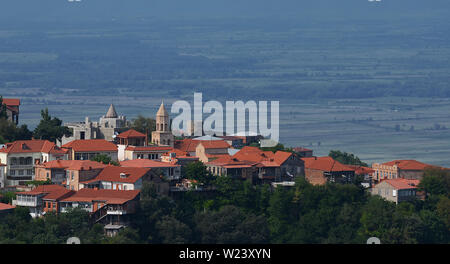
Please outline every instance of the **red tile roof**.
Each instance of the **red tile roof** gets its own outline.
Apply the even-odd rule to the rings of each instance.
[[[54,200],[58,200],[66,198],[74,193],[74,191],[69,190],[59,185],[42,185],[38,186],[34,189],[30,191],[26,192],[19,192],[15,194],[28,195],[32,195],[47,194],[41,199]]]
[[[170,164],[170,163],[152,160],[146,159],[136,159],[134,160],[129,160],[120,162],[120,164],[122,167],[126,167],[145,168],[156,168],[175,167],[179,167],[176,165]]]
[[[398,190],[403,189],[416,189],[418,184],[421,182],[418,180],[411,180],[399,178],[396,179],[388,179],[381,181],[387,183],[394,187],[394,188]]]
[[[47,162],[42,164],[41,166],[48,169],[54,168],[58,168],[62,169],[71,170],[85,171],[93,169],[99,169],[107,167],[108,166],[102,163],[88,160],[55,160],[53,161]]]
[[[117,134],[117,138],[145,138],[146,136],[146,135],[137,131],[133,129],[130,129],[118,135]]]
[[[221,149],[225,148],[226,149],[232,147],[224,140],[202,140],[188,139],[184,139],[182,140],[176,140],[174,143],[174,148],[186,152],[194,152],[196,151],[196,147],[201,143],[206,149]]]
[[[67,150],[59,148],[56,144],[47,140],[19,140],[6,145],[8,147],[0,149],[0,152],[13,153],[31,153],[40,152],[54,154],[66,154]]]
[[[95,178],[87,181],[81,182],[82,183],[90,183],[99,181],[116,182],[130,183],[134,183],[145,175],[150,171],[150,168],[125,167],[113,166],[108,166],[102,170]],[[127,176],[124,178],[122,178],[121,175],[123,173]]]
[[[314,157],[300,158],[304,161],[305,165],[305,169],[311,169],[325,171],[329,172],[344,171],[354,171],[356,170],[352,168],[332,159],[331,157],[326,156],[324,157]]]
[[[292,149],[296,152],[308,152],[313,150],[302,147],[296,147]]]
[[[427,164],[414,160],[396,160],[388,162],[382,164],[382,165],[389,166],[393,166],[395,165],[402,170],[423,170],[428,167],[438,167],[436,166]]]
[[[363,175],[370,174],[374,173],[375,171],[374,169],[363,166],[357,165],[346,165],[346,166],[351,168],[355,170],[355,174],[359,175]]]
[[[103,201],[109,204],[122,204],[128,201],[135,199],[140,192],[139,190],[110,190],[102,189],[98,190],[94,189],[83,188],[70,197],[63,200],[65,202],[82,202]]]
[[[3,98],[3,104],[7,105],[8,106],[19,106],[20,104],[20,99],[10,98]]]
[[[228,155],[229,156],[223,156],[217,159],[206,163],[208,165],[218,166],[226,168],[238,168],[251,167],[257,164],[256,162],[246,161],[241,161]]]
[[[63,148],[72,149],[76,152],[90,152],[99,151],[112,152],[116,152],[118,147],[114,144],[103,139],[91,139],[89,140],[75,140],[68,143],[62,146]]]
[[[240,150],[240,151],[233,155],[233,158],[236,158],[238,160],[243,160],[261,163],[263,166],[272,167],[276,167],[280,166],[289,158],[294,154],[290,152],[278,151],[274,153],[270,151],[263,151],[256,147],[252,147],[246,146]]]
[[[163,156],[169,156],[171,152],[172,153],[175,153],[176,157],[185,156],[189,156],[189,153],[178,149],[171,149],[171,150],[163,154]]]
[[[149,152],[156,151],[154,152],[169,151],[173,150],[173,148],[165,146],[126,146],[128,147],[124,150],[132,151]]]
[[[231,147],[229,143],[223,140],[203,140],[198,143],[199,144],[200,144],[206,149],[227,149]]]
[[[8,210],[13,209],[16,207],[8,204],[0,203],[0,211],[4,210]]]

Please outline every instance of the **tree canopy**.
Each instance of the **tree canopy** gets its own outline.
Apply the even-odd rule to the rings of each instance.
[[[48,140],[52,142],[56,143],[61,140],[63,136],[67,136],[67,137],[71,136],[73,132],[67,127],[62,125],[62,121],[58,118],[51,116],[48,111],[48,107],[47,109],[41,110],[41,121],[35,129],[33,133],[33,137],[37,139],[41,139]]]

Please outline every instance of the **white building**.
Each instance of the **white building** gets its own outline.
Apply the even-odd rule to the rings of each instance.
[[[0,149],[0,163],[7,165],[0,167],[3,171],[3,175],[7,175],[4,181],[4,186],[9,186],[24,185],[28,181],[34,180],[35,170],[36,163],[37,164],[54,160],[67,160],[68,158],[67,150],[63,150],[50,141],[44,140],[22,140],[7,144],[4,148]]]

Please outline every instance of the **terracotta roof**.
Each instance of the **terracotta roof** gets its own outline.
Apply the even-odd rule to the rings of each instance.
[[[19,140],[6,145],[8,147],[0,149],[0,152],[13,153],[32,153],[39,152],[55,154],[66,154],[67,150],[62,149],[57,146],[53,143],[47,140]]]
[[[42,164],[41,166],[45,168],[51,169],[52,168],[59,168],[69,170],[87,171],[87,170],[103,168],[107,167],[108,166],[102,163],[88,160],[55,160],[53,161],[47,162]]]
[[[138,190],[110,190],[102,189],[98,190],[94,189],[83,188],[70,197],[62,200],[65,202],[82,202],[103,201],[109,204],[122,204],[126,202],[134,199],[141,192]]]
[[[381,181],[387,183],[394,187],[394,188],[399,190],[402,189],[416,189],[418,184],[421,182],[418,180],[411,180],[399,178],[396,179],[388,179]]]
[[[174,150],[170,147],[164,146],[128,146],[125,150],[133,151],[137,151],[148,152],[155,151],[159,152],[164,151],[169,151]]]
[[[175,140],[174,144],[174,148],[185,152],[195,152],[197,145],[202,141],[197,141],[190,139],[185,139],[181,140]]]
[[[438,167],[436,166],[435,166],[427,164],[414,160],[395,160],[393,161],[387,162],[382,164],[382,165],[389,166],[393,166],[395,165],[402,170],[423,170],[428,167]]]
[[[146,136],[146,135],[137,131],[133,129],[130,129],[118,135],[117,134],[117,138],[145,138]]]
[[[169,156],[171,152],[172,153],[175,153],[176,157],[183,156],[189,156],[189,153],[178,149],[171,149],[171,150],[163,154],[163,156]]]
[[[284,162],[294,154],[290,152],[278,151],[274,153],[270,151],[264,151],[256,147],[245,146],[245,147],[231,157],[241,161],[248,161],[256,163],[260,163],[256,166],[261,167],[277,167],[281,166]]]
[[[3,166],[8,166],[5,164],[0,163],[0,167]]]
[[[302,147],[296,147],[292,149],[296,152],[308,152],[313,150]]]
[[[203,140],[197,145],[201,144],[205,149],[227,149],[231,147],[229,143],[223,140],[213,140],[209,141],[205,140]]]
[[[59,185],[42,185],[38,186],[34,189],[30,191],[26,192],[19,192],[16,194],[27,195],[32,195],[47,194],[41,198],[43,199],[54,200],[58,200],[66,198],[74,193],[74,191],[69,190]]]
[[[205,163],[208,165],[218,166],[226,168],[236,168],[251,167],[257,164],[256,162],[246,161],[241,161],[228,155],[229,156],[223,156],[215,160]]]
[[[129,160],[120,162],[120,164],[122,167],[126,167],[145,168],[158,168],[173,167],[177,167],[179,166],[175,165],[169,163],[158,161],[146,159],[136,159],[134,160]]]
[[[372,174],[376,171],[371,168],[367,167],[358,165],[344,165],[351,168],[355,170],[355,174],[360,175]]]
[[[148,168],[126,167],[112,166],[108,166],[102,170],[95,178],[90,180],[81,182],[82,183],[90,183],[100,181],[115,182],[134,183],[148,173],[151,170]],[[121,174],[124,173],[126,177],[122,178]]]
[[[331,158],[331,157],[326,156],[324,157],[314,157],[300,158],[304,161],[305,165],[305,169],[312,169],[330,172],[343,171],[354,171],[356,170],[343,164]]]
[[[118,147],[114,144],[103,139],[91,139],[89,140],[75,140],[68,143],[62,146],[63,148],[72,149],[76,152],[90,152],[99,151],[116,152]]]
[[[19,106],[20,104],[20,99],[10,98],[3,98],[3,104],[7,105],[8,106]]]
[[[8,210],[13,209],[16,207],[8,204],[2,203],[0,203],[0,211],[4,210]]]

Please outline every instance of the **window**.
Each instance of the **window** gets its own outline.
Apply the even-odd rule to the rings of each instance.
[[[18,170],[18,175],[20,176],[24,175],[24,170]]]
[[[10,159],[11,165],[16,165],[17,163],[17,158],[12,158]]]
[[[85,139],[85,133],[86,132],[82,131],[80,133],[80,139],[83,140]]]
[[[31,169],[27,169],[27,175],[32,175],[33,174],[33,170]],[[48,175],[48,173],[46,174]],[[48,178],[48,176],[46,177]]]
[[[12,176],[15,176],[15,170],[10,170],[10,173],[8,173]]]
[[[74,173],[75,172],[71,171],[71,179],[73,182],[74,178]]]

